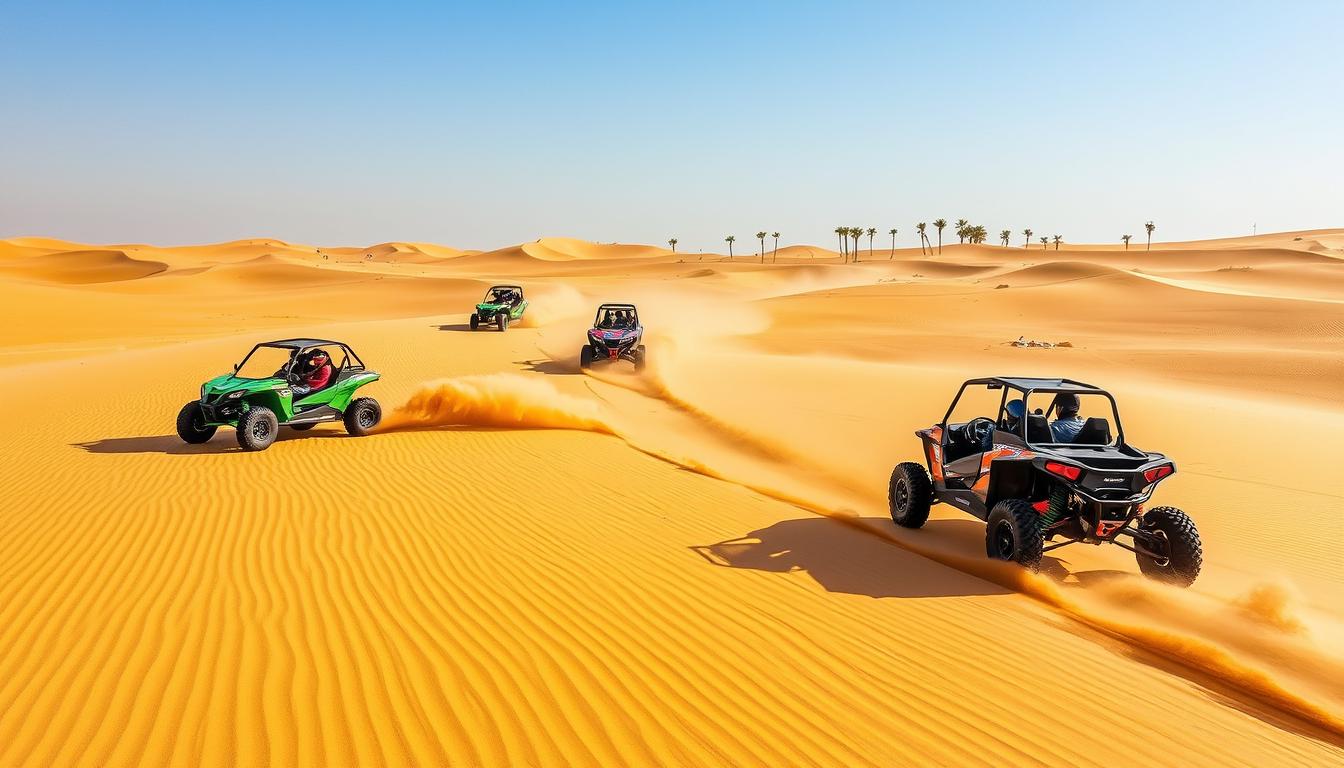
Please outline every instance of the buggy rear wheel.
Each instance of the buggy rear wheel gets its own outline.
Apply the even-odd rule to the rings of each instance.
[[[932,495],[932,485],[924,466],[913,462],[904,462],[895,467],[890,477],[888,490],[889,510],[893,521],[898,525],[916,530],[924,525],[929,515]]]
[[[344,425],[348,433],[353,436],[363,436],[369,433],[381,420],[381,406],[375,399],[366,397],[356,399],[350,403],[343,416]]]
[[[1188,587],[1195,581],[1202,569],[1202,543],[1195,524],[1186,513],[1176,507],[1156,507],[1146,512],[1139,523],[1140,530],[1147,532],[1162,542],[1163,557],[1157,557],[1139,552],[1136,557],[1141,572],[1147,577],[1181,587]]]
[[[236,430],[237,441],[242,449],[246,451],[261,451],[269,447],[276,439],[278,432],[278,422],[274,413],[268,408],[261,406],[253,406],[240,418]]]
[[[198,401],[192,401],[184,406],[179,412],[176,422],[177,433],[182,440],[189,444],[201,444],[211,440],[218,427],[206,425],[204,413]]]
[[[998,502],[991,511],[986,528],[986,552],[990,558],[1013,561],[1034,572],[1038,569],[1043,553],[1044,540],[1040,527],[1040,516],[1029,502],[1017,498]]]

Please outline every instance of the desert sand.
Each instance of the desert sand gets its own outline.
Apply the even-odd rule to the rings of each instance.
[[[1344,478],[1338,458],[1344,415],[1344,229],[1195,242],[1101,246],[862,249],[857,265],[820,246],[782,247],[775,262],[552,238],[485,253],[405,241],[340,249],[259,239],[201,246],[89,245],[33,237],[0,242],[0,766],[263,765],[1344,765]],[[982,523],[939,505],[923,531],[898,530],[886,515],[886,478],[895,462],[920,458],[914,431],[938,420],[962,379],[986,375],[1060,375],[1104,385],[1117,396],[1130,442],[1171,455],[1179,469],[1157,496],[1192,513],[1205,540],[1205,573],[1185,592],[1143,580],[1128,551],[1077,545],[1052,552],[1036,576],[984,559]],[[335,424],[283,435],[267,452],[241,453],[227,428],[203,446],[185,446],[173,432],[176,410],[259,341],[297,335],[346,340],[383,379],[368,389],[385,407],[378,433],[351,439]],[[635,300],[648,327],[649,369],[578,370],[577,355],[595,303]],[[468,330],[466,314],[492,282],[521,282],[533,306],[507,333]],[[1019,336],[1071,347],[1014,348]]]

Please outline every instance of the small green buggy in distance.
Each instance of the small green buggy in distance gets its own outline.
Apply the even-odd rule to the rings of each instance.
[[[354,397],[358,389],[381,378],[378,373],[368,370],[352,349],[343,343],[317,339],[287,339],[257,344],[240,363],[236,364],[233,372],[209,380],[201,386],[200,399],[183,405],[176,422],[178,436],[189,445],[208,442],[221,425],[235,428],[239,446],[246,451],[262,451],[274,443],[281,425],[301,432],[323,422],[342,421],[349,435],[365,436],[381,420],[381,407],[373,397]],[[326,384],[309,388],[306,383],[318,368],[325,368]]]
[[[478,330],[481,324],[494,324],[500,332],[507,330],[509,323],[521,319],[528,305],[520,285],[497,285],[490,288],[482,301],[476,305],[476,310],[470,317],[470,326],[473,331]]]

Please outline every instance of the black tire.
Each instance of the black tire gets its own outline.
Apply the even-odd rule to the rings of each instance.
[[[470,317],[469,323],[472,331],[476,331],[479,327],[480,321],[478,314],[474,313]]]
[[[923,465],[912,462],[904,462],[895,467],[890,477],[888,497],[890,514],[895,524],[908,528],[917,529],[923,526],[928,519],[932,498],[932,483]]]
[[[210,440],[216,432],[217,427],[206,425],[203,411],[198,401],[193,401],[183,406],[176,419],[176,427],[179,437],[188,444],[202,444]]]
[[[641,344],[637,346],[634,363],[636,371],[641,371],[645,369],[647,353],[645,346]]]
[[[237,441],[241,448],[246,451],[261,451],[269,447],[276,439],[278,432],[278,422],[276,416],[270,409],[260,406],[252,406],[239,420],[236,431]]]
[[[1203,556],[1201,539],[1193,520],[1183,511],[1174,507],[1157,507],[1146,511],[1139,523],[1140,529],[1157,535],[1166,540],[1168,550],[1166,558],[1157,558],[1137,552],[1136,557],[1141,572],[1147,577],[1177,586],[1188,587],[1196,580],[1202,569]]]
[[[1038,570],[1042,558],[1044,541],[1040,526],[1040,515],[1029,502],[1017,498],[998,502],[991,511],[986,528],[986,552],[990,558],[1013,561],[1032,571]]]
[[[351,436],[363,436],[369,433],[381,420],[381,406],[375,399],[366,397],[356,399],[350,403],[344,413],[343,419],[346,430]]]
[[[580,365],[581,369],[590,369],[595,357],[595,352],[592,345],[586,345],[581,349],[580,360]]]
[[[499,313],[496,317],[496,325],[498,330],[502,332],[507,330],[509,323],[509,315],[506,313]]]
[[[291,429],[297,431],[305,431],[313,428],[317,424],[313,423],[309,423],[307,424],[296,424],[286,425]]]

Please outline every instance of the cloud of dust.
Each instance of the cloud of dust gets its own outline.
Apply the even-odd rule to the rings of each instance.
[[[527,290],[528,308],[518,323],[519,328],[541,328],[588,312],[588,303],[579,291],[568,285],[562,284],[536,286]]]
[[[426,383],[414,393],[383,422],[379,431],[391,431],[452,426],[470,426],[504,428],[562,429],[586,430],[607,434],[616,434],[615,426],[597,402],[561,393],[547,381],[516,374],[490,374],[439,380]]]

